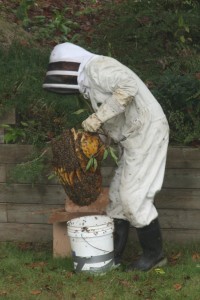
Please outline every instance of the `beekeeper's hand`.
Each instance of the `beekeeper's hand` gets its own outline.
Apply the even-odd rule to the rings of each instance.
[[[97,132],[97,131],[100,127],[102,123],[101,122],[98,118],[95,113],[91,115],[88,118],[82,122],[82,126],[85,131],[92,132]]]

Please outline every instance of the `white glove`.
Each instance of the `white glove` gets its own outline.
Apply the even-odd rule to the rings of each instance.
[[[91,115],[88,118],[82,122],[82,127],[83,127],[85,131],[92,132],[96,132],[100,127],[102,123],[101,122],[98,118],[95,113]]]

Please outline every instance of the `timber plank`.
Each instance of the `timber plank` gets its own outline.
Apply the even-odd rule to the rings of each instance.
[[[5,182],[6,180],[6,168],[4,164],[0,164],[0,182]]]
[[[0,241],[13,241],[34,242],[47,242],[52,241],[53,237],[52,236],[52,225],[48,224],[27,224],[7,223],[0,223]]]
[[[200,188],[200,169],[167,169],[165,173],[165,175],[163,185],[164,188],[192,188],[197,189],[195,188]]]
[[[9,144],[0,144],[0,163],[15,163],[15,164],[26,161],[27,160],[27,156],[31,154],[33,150],[33,146],[29,145],[25,145]]]
[[[192,147],[177,147],[169,146],[168,151],[166,168],[200,168],[200,148]]]
[[[3,144],[4,142],[4,128],[0,128],[0,144]]]
[[[5,183],[0,183],[0,202],[8,203],[12,202],[13,203],[22,203],[26,204],[31,203],[56,204],[62,204],[64,207],[65,203],[66,195],[62,186],[60,185],[35,185],[33,186],[29,184],[13,184],[9,185]]]
[[[166,169],[163,185],[164,188],[192,188],[196,189],[200,188],[200,169]],[[102,167],[101,170],[102,170],[103,182],[103,186],[109,186],[114,175],[115,169],[114,167]]]
[[[175,244],[184,244],[199,243],[200,241],[200,230],[180,229],[165,229],[161,228],[163,239],[164,244],[168,242]],[[130,230],[128,240],[128,245],[134,245],[135,242],[138,243],[138,239],[137,237],[135,228],[131,227]]]
[[[188,230],[189,229],[200,230],[200,210],[184,210],[178,209],[158,209],[159,216],[160,222],[162,228],[173,229],[184,229]]]
[[[39,179],[35,181],[35,184],[46,185],[56,184],[60,184],[59,179],[56,175],[53,179],[48,179],[49,174],[48,176],[47,172],[45,175],[44,173],[42,178],[37,178]],[[4,182],[9,182],[10,180],[10,176],[12,173],[12,172],[17,165],[18,164],[9,163],[4,165],[5,171],[5,178]],[[15,178],[14,181],[14,183],[19,184],[32,184],[31,180],[24,179],[20,178]],[[50,170],[51,169],[47,170],[50,171]]]
[[[7,222],[7,211],[6,204],[0,204],[0,222]]]
[[[168,150],[166,168],[172,168],[176,169],[182,168],[187,169],[195,168],[193,169],[200,168],[200,148],[190,147],[177,147],[169,146]],[[102,163],[102,167],[112,167],[116,168],[117,166],[114,160],[110,157],[109,157],[104,161]]]
[[[106,183],[107,178],[108,179],[109,183],[114,175],[114,174],[116,167],[112,166],[103,166],[105,167],[101,167],[101,171],[103,179]],[[4,180],[1,182],[5,182],[9,181],[9,175],[12,170],[16,165],[17,164],[10,163],[8,164],[1,165],[4,166]],[[46,185],[57,184],[61,185],[59,181],[59,179],[56,175],[53,179],[49,180],[44,174],[44,176],[42,179],[42,184]],[[24,179],[24,181],[20,179],[18,182],[16,178],[15,183],[24,184],[32,184],[26,180],[26,182]],[[41,184],[41,180],[40,182],[36,182],[36,184]],[[0,177],[1,179],[1,174]]]
[[[170,242],[178,244],[178,243],[185,244],[189,244],[193,243],[195,244],[200,242],[200,230],[193,230],[183,229],[185,230],[177,229],[163,229],[162,232],[164,241]]]
[[[49,216],[56,210],[60,209],[62,207],[58,205],[50,205],[30,204],[7,204],[7,218],[9,223],[27,223],[25,224],[33,223],[31,224],[40,223],[44,224],[48,223]]]
[[[197,169],[166,169],[164,178],[163,187],[166,188],[200,188],[200,169],[195,168]],[[103,186],[109,186],[113,177],[115,173],[115,167],[114,167],[108,166],[110,167],[101,167],[101,170],[103,182]],[[3,166],[5,170],[4,170],[2,175],[0,175],[0,182],[4,182],[8,181],[9,177],[9,173],[10,171],[14,166],[14,164],[7,164]],[[41,184],[46,185],[60,184],[58,179],[56,176],[53,180],[49,180],[44,176],[43,180],[42,178],[42,183],[37,181],[37,185]],[[16,183],[27,184],[32,183],[30,182],[23,182],[21,179],[18,183],[16,179]],[[3,181],[1,181],[1,176],[5,176],[3,177]]]
[[[178,209],[176,208],[185,209],[189,209],[191,210],[196,209],[200,209],[200,189],[176,189],[164,188],[156,195],[155,200],[155,204],[157,208],[165,208]]]
[[[200,168],[200,148],[184,147],[169,147],[168,150],[167,160],[167,164],[166,167],[169,168]],[[0,148],[0,161],[10,163],[16,163],[24,161],[24,158],[31,153],[33,149],[33,145],[28,145],[6,144],[2,144]],[[102,166],[116,167],[116,164],[113,159],[109,157],[102,164]],[[49,149],[48,154],[49,156],[53,155],[51,153],[51,149]]]

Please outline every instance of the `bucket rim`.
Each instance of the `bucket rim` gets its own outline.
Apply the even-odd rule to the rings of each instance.
[[[74,218],[66,222],[69,223],[72,221],[74,221],[83,219],[87,218],[85,219],[92,218],[93,216],[93,218],[97,217],[98,218],[105,218],[106,220],[106,218],[110,220],[110,221],[114,221],[112,220],[114,219],[106,215],[100,215],[97,214],[93,215],[88,215]]]
[[[94,227],[93,228],[99,227],[97,228],[103,227],[107,227],[109,223],[113,226],[114,224],[114,222],[112,218],[107,216],[95,215],[92,215],[88,216],[84,216],[76,218],[74,218],[66,222],[67,226],[67,227],[80,228],[87,226],[88,226],[88,224],[80,224],[80,223],[85,221],[87,223],[87,218],[88,220],[94,218],[104,217],[104,222],[100,224],[94,224],[96,225],[90,224],[89,226],[90,228]]]

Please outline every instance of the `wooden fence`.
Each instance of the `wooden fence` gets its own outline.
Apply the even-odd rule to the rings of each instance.
[[[52,240],[52,225],[48,223],[49,213],[57,208],[64,208],[66,196],[62,186],[57,182],[48,182],[33,185],[25,183],[20,183],[8,184],[8,172],[16,164],[24,161],[27,155],[32,152],[32,146],[28,145],[5,144],[3,137],[3,129],[0,132],[0,241],[27,241],[36,242],[40,241],[44,242]],[[161,226],[162,228],[164,239],[169,241],[186,242],[200,241],[200,148],[169,147],[168,153],[166,173],[162,190],[156,197],[155,202],[159,212]],[[103,181],[103,185],[108,187],[114,171],[115,167],[113,162],[109,161],[102,167]],[[0,123],[6,123],[11,124],[15,122],[14,113],[0,120]]]

